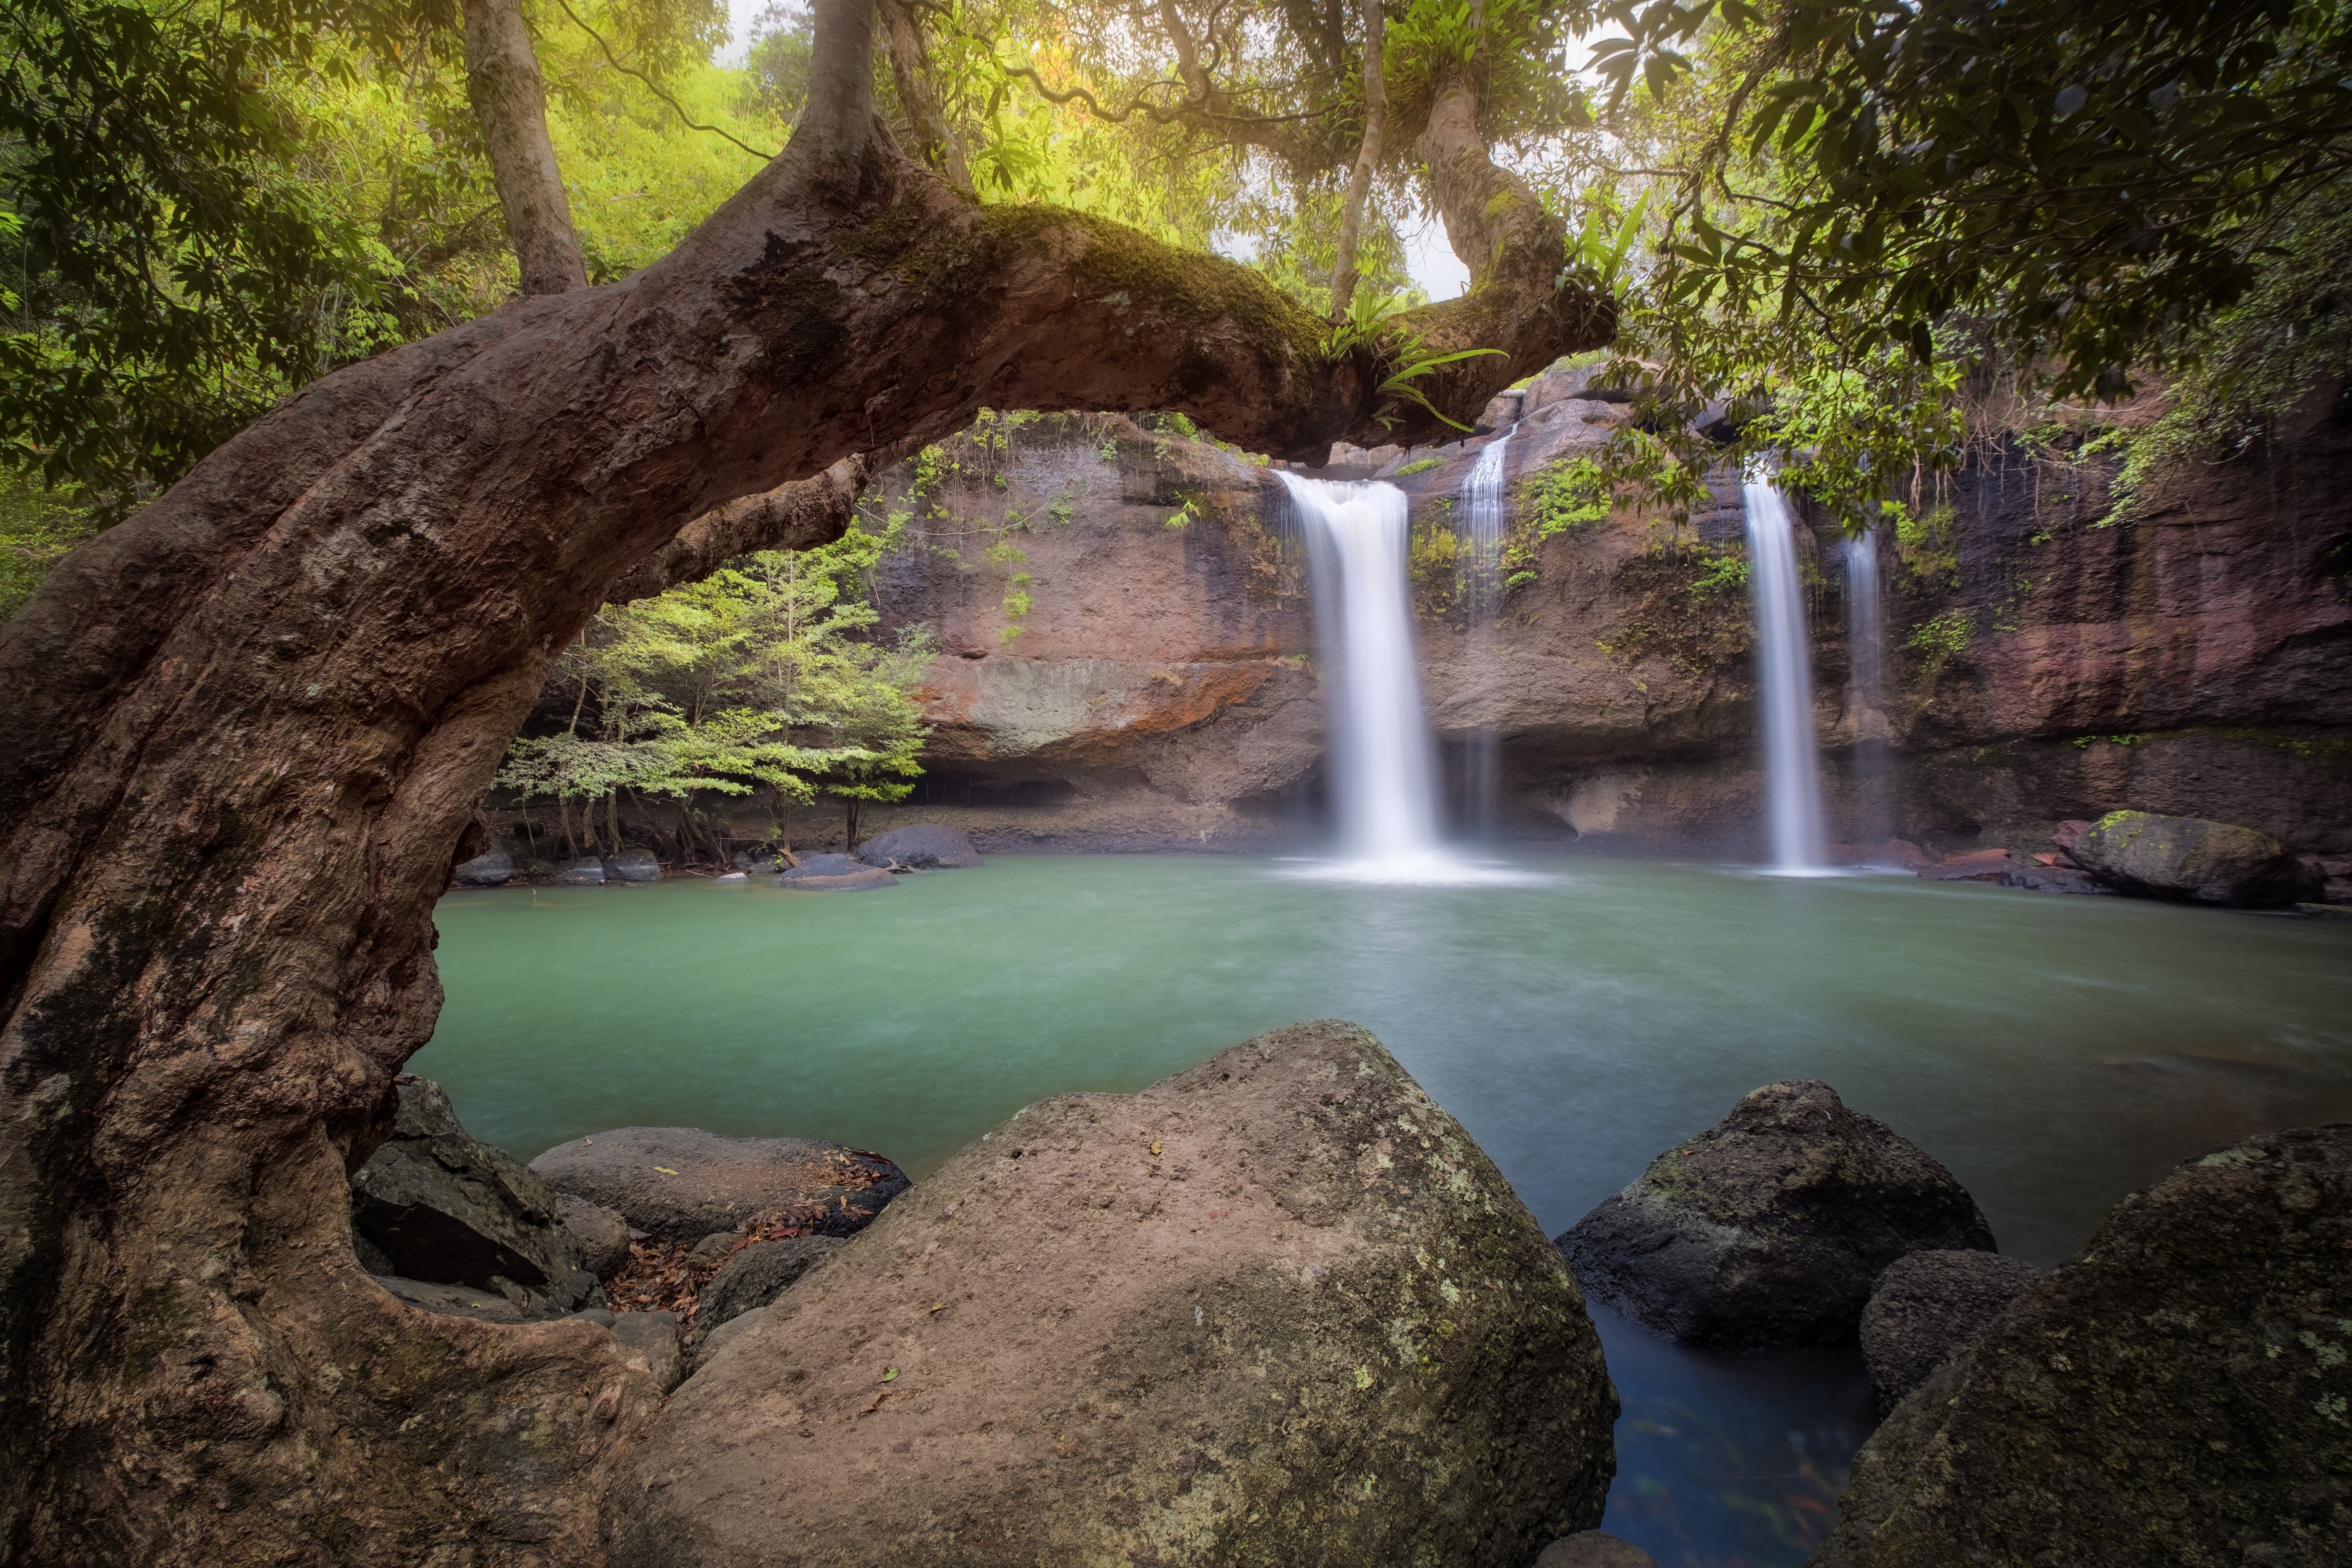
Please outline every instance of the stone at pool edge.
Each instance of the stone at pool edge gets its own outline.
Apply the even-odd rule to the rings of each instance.
[[[2015,1298],[2047,1276],[2025,1261],[1979,1250],[1932,1250],[1911,1253],[1891,1264],[1880,1276],[1861,1318],[1860,1342],[1882,1416],[1977,1338]]]
[[[917,823],[893,827],[867,840],[856,849],[856,858],[867,865],[881,868],[896,865],[915,869],[966,868],[980,866],[982,858],[966,835],[952,827],[939,824]]]
[[[698,1129],[635,1127],[602,1131],[547,1150],[529,1168],[551,1187],[618,1212],[633,1226],[667,1244],[698,1242],[714,1232],[732,1229],[755,1214],[807,1205],[797,1216],[821,1235],[855,1234],[910,1183],[887,1159],[824,1142],[794,1138],[732,1138]]]
[[[889,874],[845,854],[824,854],[805,858],[798,867],[788,868],[776,878],[774,886],[808,891],[857,891],[894,886],[895,879]]]
[[[452,879],[460,886],[488,887],[503,885],[518,873],[512,856],[503,849],[493,849],[455,867]]]
[[[557,886],[602,886],[607,879],[604,862],[599,858],[591,857],[575,860],[563,867],[553,879]]]
[[[2241,908],[2275,907],[2320,899],[2324,884],[2320,875],[2274,839],[2249,828],[2210,820],[2120,810],[2107,814],[2077,835],[2067,853],[2096,879],[2125,893]]]
[[[2343,1458],[2352,1447],[2352,1123],[2268,1133],[2182,1164],[2162,1182],[2121,1202],[2079,1255],[2017,1299],[1979,1339],[1899,1405],[1856,1455],[1836,1527],[1807,1568],[1909,1568],[1917,1563],[2046,1562],[2091,1568],[2136,1568],[2156,1563],[2262,1563],[2300,1568],[2352,1562],[2352,1485]]]
[[[1877,1120],[1847,1108],[1825,1082],[1795,1080],[1766,1085],[1745,1097],[1722,1121],[1660,1155],[1638,1179],[1559,1237],[1559,1245],[1584,1289],[1672,1341],[1695,1347],[1743,1351],[1853,1342],[1873,1287],[1885,1268],[1909,1252],[1935,1249],[1995,1250],[1992,1235],[1976,1204],[1945,1167]]]
[[[613,1568],[715,1568],[761,1562],[775,1550],[777,1477],[790,1477],[793,1538],[824,1542],[833,1568],[880,1568],[941,1555],[907,1547],[946,1526],[1003,1562],[1457,1563],[1523,1568],[1552,1540],[1598,1524],[1611,1476],[1616,1402],[1581,1296],[1531,1216],[1465,1132],[1361,1029],[1328,1022],[1274,1032],[1134,1095],[1068,1094],[1033,1105],[966,1148],[699,1363],[622,1464],[604,1513]]]
[[[603,865],[607,879],[629,883],[658,882],[663,877],[658,858],[649,851],[641,849],[623,849],[619,854],[604,859]]]
[[[1531,1568],[1659,1568],[1655,1559],[1644,1551],[1615,1536],[1596,1530],[1585,1531],[1553,1542],[1535,1561]]]

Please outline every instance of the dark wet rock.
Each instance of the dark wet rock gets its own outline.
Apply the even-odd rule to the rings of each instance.
[[[889,873],[846,854],[833,853],[804,857],[798,866],[782,871],[776,879],[776,886],[811,891],[865,890],[895,885]]]
[[[1642,1177],[1589,1214],[1558,1240],[1584,1289],[1672,1340],[1689,1345],[1739,1350],[1852,1342],[1876,1278],[1895,1260],[1916,1250],[1994,1247],[1992,1235],[1973,1200],[1942,1165],[1875,1119],[1847,1108],[1824,1082],[1801,1080],[1768,1085],[1746,1096],[1725,1120],[1654,1161]]]
[[[2163,1182],[2119,1205],[2081,1256],[2017,1299],[1986,1332],[1901,1405],[1857,1456],[1836,1531],[1811,1561],[1813,1568],[1911,1568],[1920,1564],[2043,1563],[2097,1568],[2236,1563],[2317,1568],[2352,1560],[2352,1124],[2268,1134],[2183,1165]]]
[[[483,887],[502,885],[516,875],[515,862],[509,853],[500,849],[494,849],[457,865],[453,874],[455,882],[464,886]]]
[[[675,1389],[686,1375],[686,1361],[677,1315],[668,1311],[634,1311],[616,1314],[611,1330],[623,1349],[625,1362],[650,1376],[664,1394]]]
[[[1613,1535],[1598,1531],[1588,1531],[1554,1542],[1536,1559],[1533,1568],[1657,1568],[1656,1560],[1647,1552]]]
[[[494,1291],[510,1284],[539,1303],[524,1310],[574,1310],[600,1293],[596,1277],[583,1268],[579,1244],[561,1221],[553,1189],[509,1154],[466,1133],[446,1093],[432,1081],[404,1074],[396,1081],[398,1109],[393,1135],[352,1179],[352,1226],[402,1278]]]
[[[824,1235],[852,1235],[909,1184],[901,1171],[886,1158],[832,1143],[795,1138],[733,1138],[689,1128],[626,1128],[598,1132],[550,1149],[530,1167],[556,1189],[615,1210],[634,1227],[667,1243],[694,1242],[761,1215],[775,1213]]]
[[[601,859],[590,858],[573,861],[562,868],[554,878],[558,885],[576,886],[603,885],[606,879],[604,866]]]
[[[820,1261],[844,1245],[838,1237],[807,1237],[752,1244],[734,1255],[703,1288],[697,1301],[697,1332],[704,1335],[745,1312],[769,1305]]]
[[[731,1252],[743,1238],[738,1232],[730,1230],[708,1234],[694,1245],[687,1256],[685,1266],[690,1270],[701,1270],[715,1267]]]
[[[1975,1340],[2016,1297],[2045,1277],[2042,1270],[2021,1260],[1981,1250],[1934,1250],[1913,1253],[1895,1262],[1880,1276],[1861,1320],[1860,1343],[1883,1414]]]
[[[572,1235],[580,1248],[581,1266],[602,1279],[617,1273],[628,1261],[629,1227],[625,1217],[617,1211],[561,1191],[555,1196],[555,1210],[561,1223]]]
[[[633,883],[653,882],[661,879],[662,873],[658,858],[650,851],[640,849],[625,849],[615,856],[605,858],[603,863],[607,879]]]
[[[892,828],[869,838],[857,851],[857,858],[869,866],[887,867],[892,864],[919,869],[966,868],[980,866],[982,858],[969,838],[958,829],[936,824],[916,823]]]
[[[2007,849],[1995,848],[1972,852],[1949,858],[1937,864],[1923,868],[1916,874],[1931,880],[2004,882],[2018,870],[2018,863]]]
[[[1037,1103],[968,1148],[742,1330],[676,1393],[614,1479],[606,1513],[613,1568],[709,1568],[772,1560],[780,1523],[765,1511],[788,1476],[793,1540],[822,1542],[831,1568],[919,1563],[1234,1564],[1445,1564],[1525,1568],[1549,1542],[1597,1525],[1611,1477],[1616,1400],[1576,1285],[1508,1185],[1469,1138],[1363,1030],[1322,1022],[1267,1035],[1135,1095],[1073,1094]]]
[[[2068,853],[2103,883],[2126,893],[2235,907],[2272,907],[2321,897],[2321,878],[2273,838],[2248,828],[2201,819],[2120,811],[2107,814],[2078,837]]]

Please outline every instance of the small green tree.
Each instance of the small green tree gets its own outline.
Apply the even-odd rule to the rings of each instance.
[[[789,811],[825,795],[844,801],[853,845],[863,803],[905,798],[929,731],[911,693],[932,658],[929,637],[920,627],[888,643],[873,637],[872,569],[900,535],[907,519],[896,514],[877,532],[859,529],[817,550],[755,553],[656,597],[603,610],[560,664],[553,681],[574,686],[572,720],[564,733],[516,741],[498,781],[524,798],[553,798],[570,852],[600,847],[593,816],[603,806],[606,834],[618,847],[620,795],[676,801],[681,842],[724,858],[726,842],[698,821],[693,804],[702,795],[759,798],[769,813],[768,840],[788,849]],[[581,834],[572,829],[572,802],[581,802]]]

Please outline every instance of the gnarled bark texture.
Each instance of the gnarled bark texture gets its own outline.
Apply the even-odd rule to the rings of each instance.
[[[590,1324],[507,1327],[424,1316],[377,1290],[351,1256],[344,1177],[383,1136],[395,1070],[430,1036],[438,1006],[431,907],[469,842],[476,805],[554,655],[633,568],[664,575],[736,545],[678,533],[724,502],[819,474],[843,457],[957,429],[977,406],[1181,408],[1232,440],[1302,458],[1369,426],[1370,363],[1324,363],[1320,323],[1241,268],[1055,209],[978,207],[874,134],[870,0],[821,5],[811,101],[791,147],[663,262],[617,285],[541,297],[331,376],[255,424],[144,512],[73,553],[0,637],[0,1543],[16,1562],[593,1562],[604,1480],[656,1393]],[[1462,415],[1530,365],[1606,337],[1607,302],[1553,296],[1549,278],[1512,312],[1494,289],[1416,314],[1432,344],[1508,343],[1444,396]]]

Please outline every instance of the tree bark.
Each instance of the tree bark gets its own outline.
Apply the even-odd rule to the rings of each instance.
[[[1323,323],[1245,269],[1076,213],[979,206],[874,133],[870,0],[820,0],[811,100],[790,147],[667,258],[621,283],[534,299],[328,376],[253,424],[142,512],[74,551],[0,636],[0,1546],[24,1562],[597,1561],[604,1481],[658,1396],[593,1324],[494,1325],[425,1315],[386,1296],[352,1258],[346,1180],[388,1128],[394,1072],[431,1035],[439,1005],[432,916],[483,794],[555,657],[609,594],[650,561],[656,578],[732,541],[680,531],[730,501],[825,473],[845,456],[948,435],[980,407],[1179,409],[1243,446],[1319,461],[1335,437],[1373,436],[1369,363],[1322,359]],[[1448,411],[1473,415],[1500,384],[1608,337],[1607,302],[1554,294],[1549,271],[1531,293],[1495,283],[1406,318],[1435,345],[1510,347],[1438,394]],[[1505,278],[1525,278],[1526,226],[1496,248]]]
[[[949,124],[931,88],[929,66],[917,19],[904,0],[877,0],[878,11],[887,37],[897,93],[917,142],[917,153],[960,190],[970,191],[972,184],[961,142]]]
[[[586,287],[584,266],[545,120],[545,86],[518,0],[465,0],[464,43],[467,96],[482,135],[526,296],[558,294]]]
[[[1356,263],[1361,222],[1384,136],[1387,108],[1382,71],[1382,54],[1385,24],[1382,0],[1362,0],[1364,127],[1360,148],[1344,200],[1331,289],[1331,314],[1336,321],[1347,317],[1358,279]]]

